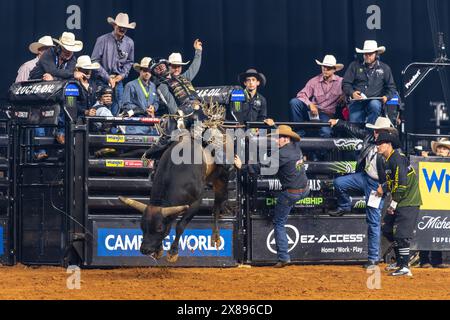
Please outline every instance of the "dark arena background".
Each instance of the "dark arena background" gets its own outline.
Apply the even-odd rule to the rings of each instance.
[[[148,179],[152,166],[139,158],[97,158],[94,152],[105,147],[125,151],[147,148],[157,141],[158,136],[103,135],[90,129],[99,121],[119,125],[137,124],[129,119],[83,119],[79,122],[66,120],[66,144],[58,145],[53,137],[36,137],[33,132],[38,127],[55,128],[57,111],[65,110],[66,119],[70,119],[80,87],[75,81],[55,81],[49,91],[29,97],[22,93],[37,84],[25,82],[13,85],[19,67],[33,57],[27,46],[46,34],[58,39],[64,31],[73,32],[85,45],[75,56],[91,55],[97,37],[112,31],[106,19],[124,11],[137,26],[126,34],[135,41],[135,63],[145,57],[168,57],[171,52],[181,52],[185,61],[194,59],[194,39],[203,41],[203,56],[200,71],[192,84],[197,88],[222,87],[224,104],[229,107],[241,73],[252,67],[265,74],[268,83],[261,91],[268,101],[268,116],[278,122],[288,121],[289,102],[320,69],[315,62],[330,53],[346,66],[358,58],[354,48],[362,48],[365,40],[375,40],[388,50],[380,58],[392,68],[400,100],[393,104],[393,123],[398,115],[403,148],[420,177],[420,191],[424,202],[412,247],[414,257],[419,250],[443,251],[444,260],[449,260],[450,240],[449,160],[426,159],[416,152],[419,145],[429,151],[431,140],[449,135],[450,69],[446,45],[450,43],[450,1],[442,0],[85,0],[0,0],[0,27],[2,31],[0,93],[0,241],[0,299],[176,299],[253,300],[268,299],[450,299],[450,269],[413,269],[414,277],[400,279],[388,276],[383,267],[394,257],[389,244],[381,242],[383,264],[372,273],[360,267],[367,259],[367,230],[364,195],[352,193],[352,213],[339,218],[330,217],[328,211],[337,206],[333,179],[356,171],[355,153],[363,142],[346,136],[323,139],[309,136],[300,143],[307,156],[318,149],[326,154],[325,161],[307,161],[307,173],[312,193],[310,197],[296,204],[286,226],[293,265],[280,269],[269,267],[278,261],[269,210],[276,204],[276,191],[280,191],[280,182],[268,176],[251,177],[239,172],[233,174],[228,187],[232,210],[220,218],[222,247],[211,246],[213,193],[208,186],[201,205],[201,212],[190,224],[180,242],[180,258],[174,265],[164,258],[158,261],[140,254],[140,214],[118,201],[121,195],[148,203],[153,181]],[[34,161],[33,153],[37,147],[48,149],[49,161]],[[167,252],[175,235],[173,230],[163,242],[163,249]],[[264,128],[264,123],[247,123],[246,129]],[[138,74],[132,70],[126,82],[136,79]],[[143,125],[154,126],[160,119],[152,119]],[[416,77],[428,72],[427,78]]]
[[[191,60],[194,52],[192,44],[197,37],[204,42],[203,66],[194,84],[199,87],[237,84],[237,74],[252,67],[265,74],[268,80],[267,86],[262,92],[269,101],[268,114],[275,119],[287,120],[289,102],[310,78],[318,74],[320,70],[313,59],[321,60],[325,54],[332,54],[347,67],[355,57],[355,47],[361,48],[365,39],[373,39],[388,49],[381,59],[391,66],[398,88],[402,82],[401,71],[412,62],[432,62],[437,54],[438,32],[443,32],[445,43],[450,43],[450,26],[447,18],[450,13],[450,5],[447,1],[405,0],[301,0],[243,0],[160,0],[101,1],[3,0],[0,2],[1,28],[5,31],[1,56],[4,62],[0,84],[1,98],[5,98],[10,84],[14,81],[19,65],[33,58],[27,48],[30,43],[47,34],[57,38],[65,31],[71,31],[84,42],[84,50],[79,54],[91,54],[97,37],[110,31],[111,27],[106,21],[106,17],[115,17],[118,12],[127,12],[132,20],[137,22],[137,28],[128,33],[136,42],[136,60],[145,56],[156,57],[166,57],[172,52],[181,52],[187,60]],[[433,108],[429,106],[430,101],[441,101],[445,98],[438,73],[433,73],[406,103],[406,122],[408,131],[421,132],[432,129]],[[449,72],[445,72],[446,84]]]

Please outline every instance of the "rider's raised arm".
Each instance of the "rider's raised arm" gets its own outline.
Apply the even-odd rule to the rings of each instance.
[[[195,51],[195,55],[193,60],[189,68],[183,75],[183,77],[184,77],[190,81],[194,81],[193,80],[199,72],[202,61],[202,46],[201,42],[197,39],[194,44]]]

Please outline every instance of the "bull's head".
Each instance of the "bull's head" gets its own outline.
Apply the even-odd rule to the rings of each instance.
[[[167,207],[166,208],[149,205],[149,206],[134,200],[127,198],[119,197],[120,200],[129,206],[134,208],[142,213],[141,228],[143,232],[143,239],[140,250],[143,255],[154,256],[158,254],[161,249],[162,242],[169,232],[173,219],[169,218],[174,218],[189,209],[188,205],[183,206]]]

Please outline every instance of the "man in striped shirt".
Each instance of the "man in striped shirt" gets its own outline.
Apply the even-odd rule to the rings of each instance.
[[[316,60],[316,63],[321,67],[322,73],[311,79],[301,91],[296,95],[298,96],[290,101],[290,120],[294,122],[308,122],[315,119],[321,122],[327,122],[335,116],[336,108],[340,101],[343,101],[342,80],[344,79],[334,74],[344,68],[344,64],[338,64],[335,57],[331,55],[327,55],[322,62]],[[319,135],[323,138],[330,138],[332,131],[330,127],[323,127]],[[305,131],[301,129],[298,133],[301,137],[305,136]]]

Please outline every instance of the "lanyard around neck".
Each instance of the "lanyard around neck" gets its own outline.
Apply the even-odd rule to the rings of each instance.
[[[138,78],[138,81],[143,93],[144,93],[145,96],[148,101],[150,94],[150,93],[151,92],[147,91],[142,82],[140,78]]]
[[[60,69],[64,69],[64,71],[67,67],[68,62],[62,63],[64,64],[59,65],[59,57],[60,56],[56,55],[55,60],[56,67]]]

